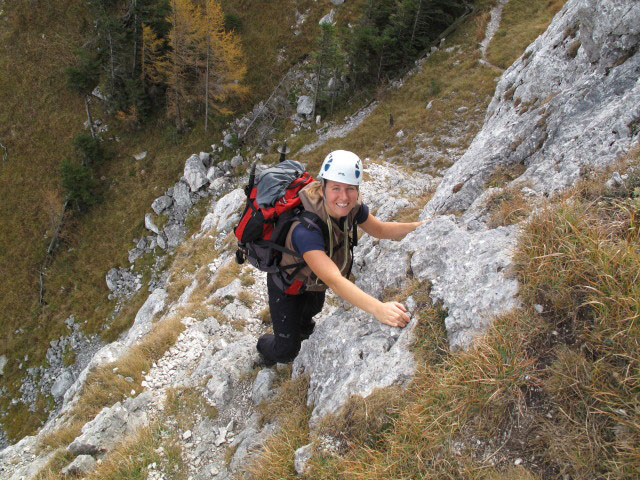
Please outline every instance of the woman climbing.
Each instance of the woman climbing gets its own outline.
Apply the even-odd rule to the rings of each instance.
[[[324,303],[326,289],[330,288],[336,294],[353,305],[371,314],[381,322],[394,327],[404,327],[410,321],[406,308],[399,302],[382,302],[364,292],[348,279],[352,263],[352,250],[356,237],[356,226],[375,238],[384,239],[399,238],[414,230],[425,222],[382,222],[369,212],[368,207],[359,201],[359,186],[362,180],[362,162],[356,154],[341,149],[332,152],[325,158],[318,176],[319,180],[312,183],[299,192],[305,210],[300,219],[292,224],[286,239],[285,247],[301,255],[306,265],[296,273],[285,292],[278,286],[283,284],[275,279],[276,274],[268,274],[267,281],[270,312],[274,333],[262,335],[258,340],[257,348],[267,366],[276,362],[290,362],[297,356],[302,341],[310,336],[315,326],[313,316],[320,312]],[[280,263],[281,267],[299,264],[300,258],[284,253]]]

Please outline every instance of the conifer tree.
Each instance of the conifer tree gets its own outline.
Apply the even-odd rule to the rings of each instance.
[[[196,16],[199,26],[199,32],[201,39],[200,53],[203,57],[203,65],[199,74],[199,91],[204,107],[205,132],[208,128],[208,122],[209,106],[220,113],[230,113],[221,103],[231,96],[244,94],[247,90],[240,83],[246,73],[246,64],[240,43],[234,32],[225,30],[225,18],[220,4],[215,0],[205,0],[201,16]]]

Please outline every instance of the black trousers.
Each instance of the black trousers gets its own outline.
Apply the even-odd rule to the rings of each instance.
[[[258,350],[268,361],[284,363],[291,362],[298,354],[302,340],[307,338],[313,331],[314,327],[313,316],[321,311],[325,300],[325,292],[305,292],[299,295],[288,295],[278,288],[273,281],[272,274],[268,274],[267,280],[269,307],[274,333],[260,336],[257,345]]]

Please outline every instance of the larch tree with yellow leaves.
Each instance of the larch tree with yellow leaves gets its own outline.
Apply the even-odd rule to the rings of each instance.
[[[166,56],[160,58],[154,57],[153,48],[154,43],[153,32],[148,32],[148,63],[147,74],[151,80],[157,71],[157,77],[163,79],[167,86],[167,114],[175,119],[177,130],[183,130],[187,116],[196,111],[204,111],[205,123],[205,132],[208,127],[208,118],[210,109],[223,113],[230,113],[223,103],[230,97],[246,93],[246,88],[241,82],[246,72],[246,63],[239,40],[233,32],[227,32],[224,27],[224,14],[218,2],[214,0],[205,0],[202,6],[196,6],[189,0],[172,0],[172,12],[167,19],[172,27],[168,40],[170,49]]]
[[[247,92],[247,88],[240,83],[246,72],[246,63],[239,40],[233,31],[226,31],[224,24],[224,14],[220,5],[216,0],[205,0],[202,10],[202,15],[196,17],[199,24],[201,38],[203,42],[202,50],[204,54],[202,71],[200,73],[200,94],[203,99],[204,106],[205,132],[208,128],[209,106],[220,113],[229,113],[222,103],[231,96],[241,95]]]

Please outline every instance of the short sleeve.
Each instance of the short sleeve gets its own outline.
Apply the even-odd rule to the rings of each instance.
[[[300,224],[294,228],[292,235],[292,243],[295,250],[301,255],[312,250],[318,250],[325,251],[325,243],[321,232],[317,230],[311,230]]]
[[[361,224],[365,222],[368,218],[369,214],[369,209],[367,205],[363,203],[362,203],[360,208],[355,217],[355,221],[357,224]]]

